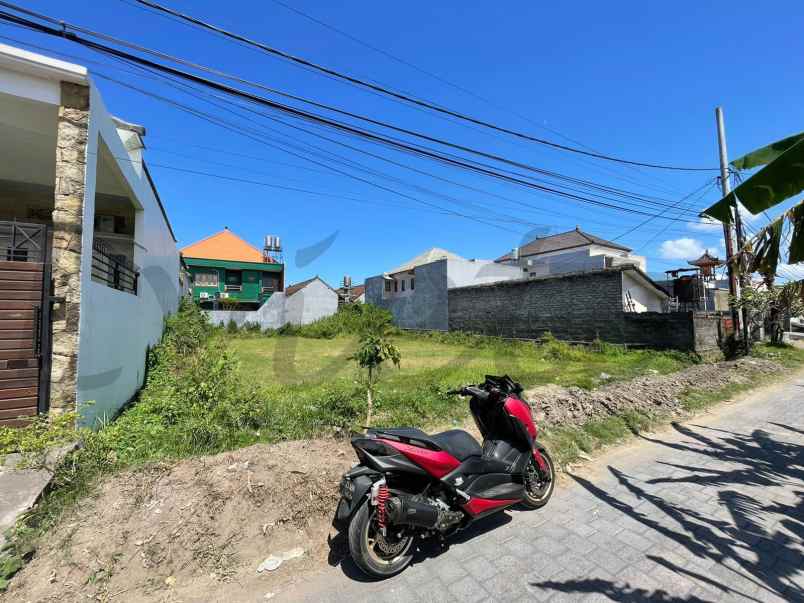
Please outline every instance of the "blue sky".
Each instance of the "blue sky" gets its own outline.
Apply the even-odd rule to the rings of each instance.
[[[715,105],[724,106],[731,157],[804,129],[801,30],[804,8],[800,2],[775,2],[773,10],[744,10],[727,3],[681,2],[670,5],[639,2],[570,4],[430,2],[393,3],[298,1],[295,7],[419,68],[412,68],[307,19],[270,0],[224,3],[207,0],[164,0],[172,6],[300,56],[513,129],[633,160],[676,165],[716,167]],[[236,122],[249,136],[238,135],[111,81],[95,77],[111,112],[147,127],[147,157],[180,244],[188,244],[226,226],[255,244],[267,233],[283,237],[289,282],[319,274],[335,286],[345,273],[356,281],[394,266],[435,245],[467,257],[494,258],[520,243],[528,232],[560,232],[577,226],[605,238],[619,237],[646,217],[573,202],[434,164],[321,130],[316,133],[478,190],[470,190],[365,155],[258,116],[233,115],[164,84],[122,71],[109,59],[63,41],[0,25],[0,35],[66,53],[98,75],[107,75]],[[75,1],[29,0],[28,8],[217,68],[260,83],[534,165],[673,203],[715,178],[716,172],[672,172],[619,166],[522,142],[390,101],[143,10],[129,0]],[[703,247],[722,249],[720,231],[656,219],[617,240],[646,256],[652,274],[684,263],[683,258]],[[319,153],[335,153],[384,174],[368,176],[384,190],[322,168]],[[297,252],[336,234],[333,244],[313,262],[297,261]],[[690,209],[702,209],[720,197],[711,185],[704,197],[692,196]],[[433,206],[493,219],[496,226],[442,213]],[[265,183],[272,187],[185,172],[181,169]],[[276,148],[292,144],[293,156]]]

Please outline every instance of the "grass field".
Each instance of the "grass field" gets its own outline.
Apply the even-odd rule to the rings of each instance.
[[[384,370],[381,388],[408,389],[423,381],[440,384],[446,388],[481,379],[486,374],[509,374],[526,387],[550,383],[566,386],[593,387],[605,380],[627,379],[651,370],[666,373],[678,370],[691,363],[691,359],[683,354],[640,350],[624,352],[612,347],[600,352],[562,345],[545,347],[523,342],[506,342],[493,339],[471,338],[459,343],[444,342],[420,335],[402,335],[394,338],[394,342],[401,352],[402,358],[400,369],[389,367]],[[314,385],[335,380],[355,381],[357,374],[353,362],[348,359],[355,347],[355,338],[344,336],[328,339],[315,339],[300,337],[255,337],[231,337],[228,344],[237,357],[246,378],[271,390],[278,387]],[[600,379],[604,372],[609,379]]]
[[[554,341],[541,345],[470,336],[402,334],[393,338],[403,357],[399,369],[389,366],[384,369],[376,394],[376,419],[378,424],[412,424],[425,426],[429,423],[460,418],[466,414],[465,401],[444,395],[445,391],[463,384],[481,382],[486,374],[508,374],[527,388],[550,383],[565,386],[593,387],[603,382],[629,378],[652,371],[666,373],[678,370],[692,363],[693,359],[686,354],[643,350],[627,351],[607,345],[598,351],[565,345]],[[287,425],[289,435],[298,436],[297,421],[305,421],[301,407],[312,411],[308,419],[329,407],[331,416],[338,415],[360,419],[364,396],[359,374],[350,358],[356,340],[347,336],[319,339],[290,336],[273,337],[257,336],[226,337],[228,345],[238,360],[244,380],[258,387],[267,405],[286,410],[278,415],[278,421],[294,421],[294,425]],[[348,413],[340,412],[345,406],[353,410]]]

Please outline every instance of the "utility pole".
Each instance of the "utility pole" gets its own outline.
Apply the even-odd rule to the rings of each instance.
[[[734,242],[732,230],[732,222],[736,220],[733,215],[738,214],[736,207],[730,207],[730,215],[733,219],[723,223],[724,235],[727,258],[727,266],[729,278],[729,288],[730,294],[734,299],[739,298],[740,292],[740,287],[737,274],[739,266],[734,261]],[[723,113],[721,106],[715,108],[716,117],[719,151],[722,195],[726,197],[731,191],[728,163],[728,153],[726,143]],[[731,306],[735,337],[740,331],[740,311],[733,305]]]

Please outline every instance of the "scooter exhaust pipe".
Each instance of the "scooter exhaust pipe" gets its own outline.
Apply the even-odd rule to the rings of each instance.
[[[433,505],[411,499],[412,498],[394,496],[386,502],[386,511],[388,518],[392,524],[399,525],[410,525],[427,529],[435,529],[439,521],[440,510]]]
[[[445,531],[461,522],[464,517],[462,512],[441,509],[431,504],[417,500],[407,496],[394,496],[386,502],[386,514],[391,524],[413,526],[429,530]]]

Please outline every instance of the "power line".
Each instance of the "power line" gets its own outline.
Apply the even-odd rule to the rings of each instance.
[[[276,4],[308,20],[349,39],[358,44],[425,75],[484,103],[506,114],[514,115],[530,124],[545,130],[568,142],[597,153],[602,153],[578,140],[568,136],[554,128],[549,127],[507,106],[503,106],[496,102],[476,92],[449,80],[409,61],[384,50],[353,35],[280,0],[271,0]],[[667,191],[666,186],[658,187],[654,184],[649,185],[619,173],[609,167],[596,164],[590,161],[579,159],[585,167],[605,171],[611,176],[644,187]],[[143,6],[139,7],[153,14],[170,18],[170,15],[149,10]],[[626,165],[632,170],[641,175],[643,174],[636,166]],[[175,22],[190,26],[187,22],[174,19]],[[128,0],[120,0],[127,4],[138,6]]]
[[[376,134],[293,107],[205,78],[82,38],[75,34],[61,29],[56,29],[5,13],[0,13],[0,18],[46,34],[65,38],[105,54],[116,57],[208,87],[218,90],[253,103],[269,107],[297,118],[328,126],[352,135],[358,136],[373,142],[388,145],[400,150],[439,161],[453,166],[471,170],[475,172],[550,193],[561,197],[628,212],[652,215],[642,211],[596,200],[508,176],[436,153],[392,139],[384,138]],[[539,172],[545,171],[491,154],[419,134],[436,142],[494,159],[514,166]]]
[[[200,19],[148,0],[134,0],[140,4],[158,10],[184,20],[203,29],[211,31],[260,49],[271,54],[354,84],[452,117],[522,139],[570,152],[608,161],[650,168],[680,171],[714,171],[718,168],[682,167],[627,160],[558,143],[513,130],[439,106],[431,102],[422,100],[331,69],[214,25]],[[0,3],[13,8],[4,2]]]
[[[149,77],[141,74],[121,67],[114,64],[110,64],[92,60],[52,48],[31,43],[7,36],[0,36],[0,39],[4,39],[19,45],[48,52],[59,56],[63,56],[68,58],[115,69],[121,69],[127,73],[142,77]],[[511,202],[516,203],[530,209],[554,215],[563,215],[573,221],[577,218],[568,216],[559,212],[545,210],[507,197],[466,185],[465,184],[445,179],[430,173],[421,171],[406,165],[383,158],[373,154],[370,155],[392,163],[438,179],[482,194],[496,197]],[[205,162],[215,165],[242,170],[260,175],[270,175],[260,171],[250,170],[242,167],[211,160],[198,158],[187,154],[149,145],[149,149],[153,151],[163,152],[188,159]],[[183,147],[190,146],[209,151],[213,151],[217,154],[223,154],[255,160],[263,162],[266,161],[266,157],[258,157],[232,151],[222,151],[221,149],[188,143],[183,143]],[[272,158],[270,163],[288,167],[307,170],[321,174],[334,175],[329,172],[308,167],[278,162]],[[530,223],[507,216],[508,220],[497,220],[501,222],[508,222],[535,225],[534,223]],[[329,196],[357,202],[363,202],[363,200],[342,196],[327,195]],[[612,224],[594,220],[587,219],[587,221],[609,227],[613,226]],[[163,164],[149,164],[158,167],[163,167],[166,169],[181,170],[173,166],[167,166]],[[399,207],[405,209],[412,209],[411,206],[388,203],[386,204],[393,207]],[[444,197],[438,193],[434,193],[420,187],[413,187],[435,195]],[[288,190],[298,190],[301,192],[308,192],[311,194],[324,194],[310,191],[288,188]],[[429,209],[436,213],[450,215],[448,211],[435,210]],[[152,74],[150,77],[156,79],[155,75],[166,77],[161,74]],[[210,177],[219,177],[219,175],[213,174],[208,174]],[[167,82],[174,84],[180,84],[168,79]],[[138,65],[131,65],[139,69],[145,69]],[[154,95],[150,95],[158,100],[164,100]],[[114,83],[122,83],[115,80],[109,79]],[[200,176],[208,173],[197,172]],[[145,91],[134,88],[140,92],[145,93]],[[454,201],[454,197],[446,197]],[[122,59],[116,59],[126,64]],[[214,122],[210,122],[216,125],[221,125]],[[251,182],[255,184],[261,184],[263,183]],[[335,173],[336,177],[341,174]],[[103,74],[98,76],[104,78]],[[180,85],[187,86],[185,83]],[[497,214],[504,216],[506,214]]]
[[[565,176],[559,173],[508,159],[498,155],[482,151],[454,143],[419,132],[397,126],[293,95],[173,56],[67,23],[45,16],[40,17],[51,22],[57,22],[62,26],[60,30],[45,31],[49,28],[18,18],[8,19],[16,24],[69,39],[122,60],[127,56],[140,67],[144,65],[154,70],[170,71],[173,75],[184,74],[185,78],[215,86],[219,89],[234,95],[247,96],[252,100],[261,100],[262,104],[273,103],[275,109],[296,112],[295,117],[341,129],[347,128],[352,135],[370,135],[373,142],[382,142],[395,144],[399,150],[410,152],[412,148],[406,144],[400,146],[400,139],[389,139],[369,130],[359,130],[342,122],[335,121],[260,97],[178,70],[86,40],[64,30],[68,27],[151,55],[220,76],[235,81],[256,87],[331,111],[425,140],[555,178],[634,199],[641,199],[653,204],[662,205],[654,203],[649,198],[613,187],[600,185],[586,180]],[[28,14],[39,15],[30,11],[22,11]],[[485,168],[496,169],[484,164]],[[1,5],[8,5],[5,1]]]
[[[673,206],[661,212],[663,214],[680,205],[685,201],[694,195],[705,189],[704,194],[708,192],[711,187],[714,186],[714,180],[707,180],[703,185],[682,198]],[[656,218],[652,216],[647,218],[637,225],[625,231],[611,240],[615,241],[641,228]]]

